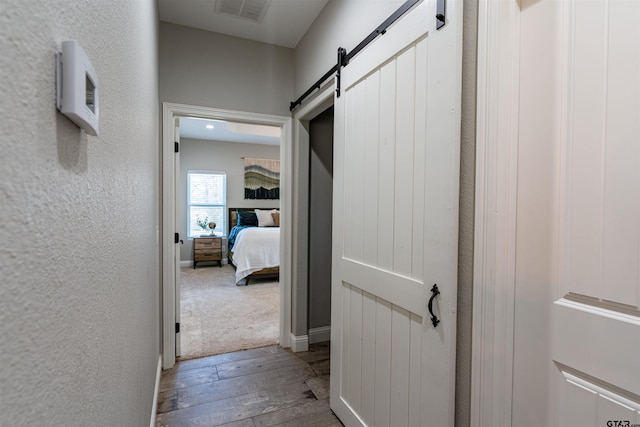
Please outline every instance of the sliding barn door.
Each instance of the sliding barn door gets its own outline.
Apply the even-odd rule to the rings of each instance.
[[[461,1],[447,0],[446,26],[436,31],[436,0],[430,0],[419,4],[359,54],[342,71],[342,94],[335,99],[334,206],[332,298],[331,407],[346,426],[453,426],[454,409],[458,206],[461,58]],[[435,284],[441,293],[431,300],[432,310],[440,321],[434,327],[428,307]]]

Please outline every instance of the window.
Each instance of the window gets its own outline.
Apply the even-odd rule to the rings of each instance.
[[[188,205],[187,214],[187,228],[189,237],[198,237],[203,234],[210,234],[211,230],[209,228],[203,229],[197,222],[207,223],[215,222],[216,226],[213,231],[219,235],[224,235],[226,228],[226,173],[215,171],[188,171],[187,183],[188,189],[187,201]]]

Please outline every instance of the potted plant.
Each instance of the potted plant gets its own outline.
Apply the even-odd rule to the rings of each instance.
[[[206,218],[203,220],[199,218],[197,218],[197,223],[202,229],[204,234],[205,233],[207,232],[208,225],[209,227],[208,217],[204,217]]]

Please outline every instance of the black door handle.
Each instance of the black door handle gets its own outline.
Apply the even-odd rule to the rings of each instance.
[[[440,292],[436,284],[434,284],[431,290],[432,294],[432,295],[429,300],[428,305],[428,310],[431,316],[431,320],[434,327],[438,326],[437,325],[440,321],[434,313],[433,314],[432,304],[435,297],[440,294]]]

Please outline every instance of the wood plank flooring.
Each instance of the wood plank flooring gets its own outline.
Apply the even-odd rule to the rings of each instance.
[[[211,427],[215,426],[236,427],[290,426],[294,427],[342,427],[341,423],[332,413],[329,407],[329,343],[311,344],[308,352],[296,353],[274,346],[255,349],[178,362],[174,368],[163,372],[161,380],[156,422],[157,427]]]

